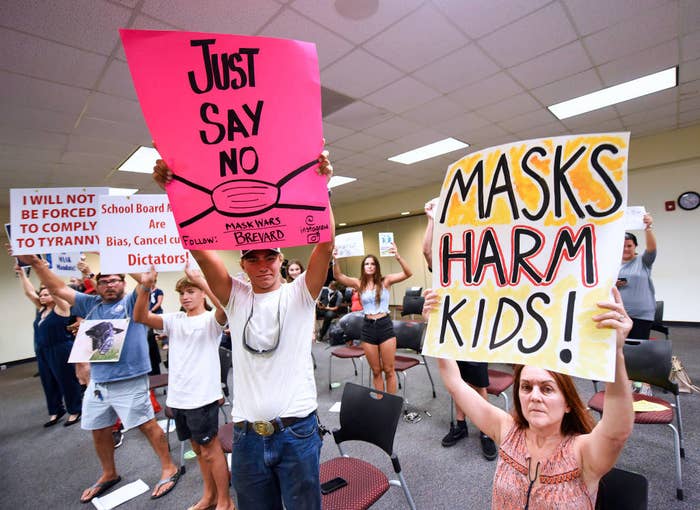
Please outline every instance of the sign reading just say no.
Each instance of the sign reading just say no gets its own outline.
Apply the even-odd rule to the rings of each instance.
[[[310,244],[328,240],[330,232],[326,177],[317,175],[317,159],[322,147],[322,131],[319,72],[315,45],[306,42],[260,37],[184,32],[120,30],[131,73],[145,118],[159,151],[175,174],[175,180],[166,188],[183,245],[185,249],[249,249]]]
[[[596,303],[609,300],[618,273],[624,236],[624,214],[627,198],[627,171],[629,132],[549,138],[512,143],[475,152],[448,167],[435,216],[433,248],[433,286],[441,296],[441,305],[430,317],[423,354],[467,360],[529,364],[572,375],[608,381],[614,378],[615,331],[596,328],[591,317],[601,312]]]

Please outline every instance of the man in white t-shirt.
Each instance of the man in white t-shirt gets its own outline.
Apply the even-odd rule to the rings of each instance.
[[[175,288],[179,295],[184,312],[156,314],[149,310],[149,293],[157,275],[154,270],[143,274],[134,312],[134,319],[154,329],[163,330],[170,340],[167,406],[174,410],[177,436],[182,441],[189,439],[198,458],[204,486],[202,497],[190,510],[202,510],[214,507],[219,510],[229,510],[234,508],[230,495],[228,468],[222,447],[217,436],[219,401],[222,397],[219,356],[219,340],[226,322],[226,315],[219,302],[211,292],[200,272],[187,267],[186,276],[178,281]],[[209,296],[215,306],[215,311],[207,311],[205,307],[205,296]]]
[[[214,294],[226,309],[231,333],[233,370],[233,438],[232,479],[237,495],[237,503],[240,510],[261,509],[312,510],[321,508],[319,472],[321,441],[316,414],[317,400],[311,351],[316,299],[325,281],[334,243],[334,220],[331,210],[330,223],[331,236],[329,241],[315,246],[307,264],[307,270],[289,284],[283,284],[280,271],[283,257],[278,248],[243,251],[240,264],[251,283],[232,278],[220,257],[213,251],[191,251]],[[154,169],[154,179],[161,184],[172,181],[172,172],[160,159]],[[325,151],[319,157],[319,174],[332,177],[332,168]]]

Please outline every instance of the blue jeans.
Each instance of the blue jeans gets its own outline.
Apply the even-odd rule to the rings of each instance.
[[[319,473],[322,441],[319,435],[317,416],[313,414],[269,436],[263,437],[252,430],[234,427],[233,434],[232,481],[237,495],[238,509],[243,510],[281,510],[283,502],[286,510],[321,510],[321,501]]]

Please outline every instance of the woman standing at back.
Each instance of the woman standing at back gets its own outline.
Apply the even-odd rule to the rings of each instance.
[[[389,314],[389,290],[392,285],[408,279],[412,274],[411,270],[398,253],[396,246],[393,242],[391,251],[402,268],[401,272],[382,276],[379,261],[374,255],[367,255],[363,260],[361,266],[361,275],[359,279],[346,276],[340,270],[334,259],[333,270],[335,280],[343,285],[356,289],[359,293],[364,312],[364,319],[361,336],[362,346],[367,360],[371,368],[373,377],[373,384],[376,389],[396,394],[397,387],[396,374],[394,368],[396,345],[396,338],[393,328],[393,324]]]

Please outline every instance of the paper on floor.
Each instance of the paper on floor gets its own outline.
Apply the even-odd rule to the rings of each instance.
[[[140,495],[149,490],[148,485],[140,479],[136,481],[123,486],[104,496],[93,498],[92,501],[93,505],[99,510],[109,510],[118,506]]]
[[[331,408],[330,407],[329,412],[339,413],[341,409],[341,402],[339,401],[337,402],[335,402]]]

